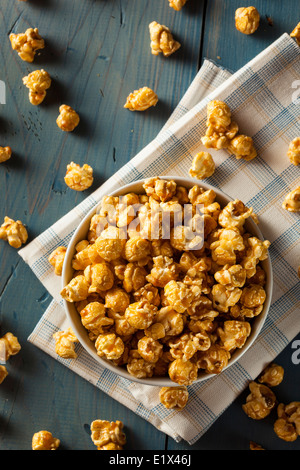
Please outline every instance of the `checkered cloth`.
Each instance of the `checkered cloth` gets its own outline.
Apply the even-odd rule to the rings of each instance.
[[[90,196],[34,240],[18,252],[52,295],[53,300],[28,339],[32,343],[161,430],[177,441],[182,439],[192,444],[198,440],[240,393],[283,349],[300,331],[298,266],[299,262],[299,214],[293,214],[282,209],[281,205],[285,195],[299,184],[299,168],[291,165],[286,154],[289,142],[295,137],[300,135],[299,114],[299,105],[292,100],[296,82],[300,77],[300,49],[288,34],[284,34],[264,51],[233,75],[206,60],[192,83],[167,123],[157,137],[136,156]],[[274,292],[271,307],[262,331],[253,346],[247,350],[241,359],[219,375],[202,382],[189,385],[189,402],[182,412],[166,409],[158,400],[159,387],[141,385],[119,377],[110,371],[102,368],[78,343],[76,347],[78,358],[71,360],[63,359],[55,355],[53,333],[69,327],[59,293],[61,289],[61,278],[56,277],[48,261],[48,255],[59,245],[67,245],[80,221],[93,206],[99,202],[102,196],[123,185],[142,178],[158,175],[167,175],[187,176],[193,156],[203,149],[200,138],[205,132],[206,106],[211,99],[220,99],[228,104],[242,132],[253,137],[258,154],[257,158],[250,162],[236,159],[223,150],[213,152],[217,170],[207,181],[233,198],[239,198],[259,216],[260,226],[265,238],[271,241],[270,254],[273,266]]]

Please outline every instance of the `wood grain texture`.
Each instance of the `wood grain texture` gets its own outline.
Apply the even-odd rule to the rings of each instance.
[[[235,8],[241,5],[235,0],[189,0],[180,13],[169,8],[167,0],[29,0],[25,3],[14,0],[1,0],[0,17],[0,79],[6,83],[6,105],[0,105],[0,145],[11,145],[14,157],[0,166],[0,221],[6,215],[23,221],[28,227],[30,241],[86,197],[92,191],[133,157],[155,137],[188,87],[205,56],[235,71],[285,31],[294,27],[298,1],[259,0],[253,3],[263,14],[262,26],[255,36],[246,38],[235,30],[233,20]],[[31,448],[31,439],[34,432],[45,428],[61,439],[61,448],[67,450],[95,450],[88,431],[91,421],[98,418],[123,420],[128,442],[127,449],[191,449],[186,443],[176,443],[144,420],[27,342],[27,338],[51,301],[46,291],[14,249],[0,242],[0,334],[11,331],[18,335],[23,350],[10,360],[7,367],[9,375],[0,387],[0,450],[25,450]],[[271,448],[300,449],[298,441],[287,445],[274,437],[270,424],[249,422],[241,410],[242,395],[217,421],[192,449],[248,449],[249,438]],[[9,44],[9,32],[23,32],[29,27],[38,27],[47,47],[39,53],[33,64],[23,63]],[[148,25],[153,20],[165,24],[182,44],[181,49],[168,59],[151,56]],[[45,68],[51,75],[53,83],[43,104],[38,107],[31,106],[21,78],[37,68]],[[91,189],[83,193],[77,193],[67,188],[63,179],[67,165],[71,160],[81,164],[88,162],[95,170],[95,183]],[[145,85],[152,87],[159,95],[159,104],[145,113],[133,113],[122,108],[130,91]],[[290,362],[290,346],[278,358],[287,370],[287,381],[280,391],[283,400],[299,400],[291,384],[296,381],[299,391],[299,368]],[[70,104],[80,115],[81,121],[75,133],[62,133],[55,123],[60,103]],[[273,18],[274,26],[269,26],[264,19],[265,14]]]

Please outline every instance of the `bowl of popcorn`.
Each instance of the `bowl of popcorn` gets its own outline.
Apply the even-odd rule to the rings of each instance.
[[[75,335],[83,347],[100,365],[129,380],[156,386],[184,386],[216,376],[240,359],[257,337],[267,316],[272,294],[272,270],[268,250],[270,242],[264,239],[258,225],[257,215],[240,200],[233,200],[217,189],[205,183],[198,184],[191,178],[163,176],[133,182],[102,198],[101,202],[82,221],[73,235],[64,258],[61,295],[64,300],[65,310]]]

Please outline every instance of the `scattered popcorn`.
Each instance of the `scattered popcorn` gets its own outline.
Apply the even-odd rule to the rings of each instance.
[[[37,50],[43,49],[45,47],[45,43],[43,39],[39,33],[38,28],[28,28],[25,33],[15,34],[10,34],[9,38],[10,38],[12,49],[17,51],[20,58],[24,61],[29,62],[33,62],[35,55]]]
[[[55,339],[55,352],[61,357],[65,359],[73,359],[77,357],[77,353],[75,351],[75,343],[79,342],[72,329],[73,328],[69,328],[65,331],[59,331],[53,334],[53,338]]]
[[[83,191],[89,188],[93,183],[93,171],[92,167],[85,163],[82,167],[81,166],[72,162],[67,165],[67,170],[66,174],[64,178],[65,182],[69,188],[78,191]]]
[[[292,164],[296,166],[300,165],[300,137],[297,137],[290,142],[287,154]],[[299,32],[299,39],[300,37],[300,31]],[[300,26],[299,25],[299,30],[300,30]]]
[[[186,386],[181,386],[177,387],[161,387],[159,394],[160,402],[168,409],[182,410],[187,404],[189,395],[188,390]]]
[[[124,424],[120,421],[110,422],[106,420],[102,420],[98,419],[93,421],[90,428],[91,430],[91,438],[98,450],[122,450],[124,445],[126,444],[126,436],[123,430]]]
[[[49,74],[45,70],[41,69],[30,73],[28,76],[23,77],[23,83],[29,90],[29,100],[31,104],[36,105],[41,104],[44,99],[46,95],[46,90],[50,88],[51,84],[51,78]]]
[[[181,46],[179,42],[174,40],[169,28],[154,21],[148,25],[149,27],[151,43],[150,45],[152,54],[157,55],[161,52],[166,58],[172,54],[178,50]]]
[[[207,152],[199,152],[194,158],[192,162],[192,166],[190,170],[189,171],[190,176],[195,177],[201,180],[209,177],[212,176],[215,170],[215,164],[213,159],[211,155]]]
[[[144,87],[139,89],[134,91],[135,92],[130,93],[124,106],[126,108],[132,111],[144,111],[151,107],[156,105],[158,101],[158,98],[156,93],[148,87]]]
[[[169,0],[169,6],[173,8],[174,10],[179,11],[180,11],[187,1],[188,0]]]
[[[250,393],[247,398],[245,403],[242,407],[245,413],[251,418],[257,420],[263,419],[268,416],[276,404],[276,397],[270,388],[265,385],[261,384],[251,381],[249,385]]]
[[[255,158],[257,154],[252,138],[248,136],[239,134],[232,139],[229,143],[227,148],[228,152],[234,155],[238,159],[243,159],[249,161]]]
[[[22,244],[25,244],[28,238],[28,234],[26,229],[20,220],[15,221],[6,216],[5,215],[4,222],[0,228],[0,238],[8,242],[12,247],[16,248],[20,248]]]
[[[283,367],[274,363],[272,363],[266,367],[260,375],[258,379],[259,382],[265,384],[270,387],[278,386],[282,381],[284,376],[284,371]]]
[[[235,21],[236,29],[244,34],[252,34],[259,28],[260,17],[259,13],[255,7],[251,6],[246,8],[242,7],[237,9],[235,13]]]
[[[282,205],[283,209],[284,209],[290,212],[300,212],[300,186],[298,186],[298,187],[287,194]]]
[[[49,263],[54,267],[54,271],[57,276],[61,276],[62,272],[63,264],[67,248],[63,246],[59,246],[52,252],[48,258]]]
[[[10,147],[8,146],[4,147],[0,147],[0,163],[2,163],[10,159],[12,154],[12,151]]]
[[[33,435],[32,442],[32,450],[38,450],[36,451],[45,450],[57,450],[60,444],[60,440],[56,438],[53,437],[51,432],[45,431],[39,431]]]
[[[80,121],[79,115],[77,113],[74,109],[67,105],[64,104],[59,107],[59,111],[60,113],[56,121],[56,122],[58,126],[62,131],[71,132],[77,127]]]
[[[249,449],[252,450],[265,450],[260,444],[253,442],[255,441],[250,441],[249,445]]]
[[[300,434],[300,402],[292,402],[287,405],[285,405],[282,403],[279,404],[277,410],[278,419],[274,422],[274,430],[277,436],[284,441],[291,442],[295,441]]]
[[[295,38],[296,41],[299,46],[300,46],[300,21],[291,33],[290,36],[294,38]]]

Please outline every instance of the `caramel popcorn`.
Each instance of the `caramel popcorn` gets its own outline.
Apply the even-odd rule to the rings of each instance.
[[[192,162],[192,165],[189,171],[190,176],[195,177],[201,180],[210,177],[214,173],[215,169],[215,164],[213,159],[210,153],[206,152],[199,152],[194,158]]]
[[[253,139],[249,136],[239,134],[239,135],[235,136],[232,140],[231,139],[227,148],[228,152],[234,155],[238,159],[243,159],[247,161],[253,160],[257,156],[257,152],[254,146]]]
[[[10,332],[9,332],[4,335],[4,336],[0,338],[0,361],[5,362],[7,362],[11,356],[18,354],[18,353],[21,349],[21,347],[17,337]]]
[[[43,49],[45,47],[45,43],[43,39],[39,33],[38,28],[28,28],[25,33],[15,34],[10,34],[9,38],[10,38],[12,49],[17,51],[20,58],[24,61],[29,62],[33,62],[35,55],[37,50]]]
[[[144,87],[139,89],[134,91],[135,92],[130,93],[124,106],[126,108],[132,111],[144,111],[151,107],[156,105],[158,101],[158,98],[156,93],[148,87]]]
[[[297,187],[297,188],[288,193],[283,202],[282,207],[286,210],[290,212],[300,212],[300,186]]]
[[[93,183],[93,169],[88,164],[84,164],[81,168],[79,164],[72,162],[67,165],[67,170],[66,174],[64,178],[65,182],[69,188],[78,191],[83,191],[89,188]]]
[[[10,147],[8,146],[4,147],[0,147],[0,163],[2,163],[10,159],[12,154],[12,151]]]
[[[261,445],[253,441],[250,441],[249,445],[249,449],[252,450],[265,450]]]
[[[46,95],[46,90],[50,88],[51,84],[51,78],[48,72],[43,69],[31,72],[28,76],[23,77],[23,83],[29,90],[29,99],[30,103],[34,105],[38,105],[42,103]]]
[[[54,267],[54,271],[57,276],[61,276],[62,272],[63,264],[67,248],[63,246],[59,246],[52,252],[48,258],[49,263]]]
[[[185,4],[187,0],[169,0],[169,6],[173,8],[174,10],[179,11],[180,11]]]
[[[7,241],[11,246],[17,249],[21,247],[21,245],[26,243],[28,236],[27,230],[20,220],[15,221],[6,216],[5,215],[4,222],[0,228],[0,239]]]
[[[0,365],[0,385],[4,381],[8,374],[6,367],[2,365]]]
[[[75,351],[75,343],[79,342],[72,329],[73,328],[69,328],[65,331],[59,331],[53,334],[53,338],[55,339],[55,352],[61,357],[65,359],[72,359],[77,357],[77,353]]]
[[[259,382],[265,384],[270,387],[278,386],[282,381],[284,376],[284,371],[283,367],[274,363],[271,363],[266,367],[260,375],[258,379]]]
[[[299,46],[300,46],[300,21],[291,33],[290,36],[294,38],[295,38],[296,41]]]
[[[67,105],[64,104],[59,107],[59,111],[60,113],[58,117],[57,118],[56,122],[58,126],[62,131],[71,132],[77,127],[80,121],[80,119],[78,113],[71,107]]]
[[[258,384],[252,380],[249,385],[250,393],[247,398],[245,403],[242,407],[245,413],[251,418],[257,420],[263,419],[268,416],[276,404],[276,397],[270,388],[262,384]]]
[[[279,404],[277,410],[278,419],[274,422],[274,430],[276,434],[279,438],[288,442],[294,442],[300,434],[300,402],[292,402],[287,405],[285,405],[282,403]]]
[[[290,142],[288,150],[287,155],[293,165],[297,166],[300,165],[300,137],[297,137]],[[299,24],[299,41],[300,39],[300,22]]]
[[[126,444],[126,437],[123,431],[123,423],[118,420],[114,422],[110,422],[106,420],[97,419],[92,422],[90,427],[91,431],[91,438],[94,444],[97,446],[98,450],[122,450],[124,445]],[[110,446],[109,447],[105,449],[106,446]]]
[[[151,43],[150,45],[152,54],[157,55],[162,52],[164,56],[168,57],[181,47],[179,42],[174,40],[169,28],[154,21],[149,24],[149,28]]]
[[[159,396],[160,402],[168,409],[182,410],[186,405],[188,401],[189,395],[188,390],[186,386],[180,386],[176,387],[163,387],[160,389]]]
[[[32,450],[38,450],[36,451],[47,450],[55,450],[59,447],[60,443],[60,439],[54,438],[51,432],[42,430],[38,432],[33,435],[32,442]]]
[[[74,270],[73,278],[60,293],[64,299],[74,303],[82,324],[95,347],[97,354],[117,367],[124,368],[135,379],[149,379],[153,377],[168,377],[179,386],[187,386],[197,379],[199,374],[218,374],[227,367],[234,352],[241,349],[247,344],[255,318],[262,312],[266,298],[266,274],[259,263],[267,258],[270,242],[260,240],[246,231],[245,222],[253,213],[251,208],[247,208],[239,199],[221,207],[214,190],[195,185],[188,190],[177,185],[175,181],[153,177],[145,180],[141,194],[128,193],[121,197],[104,195],[96,212],[91,218],[85,237],[77,243],[71,265]],[[169,215],[170,230],[165,238],[163,224],[159,225],[158,237],[147,238],[143,233],[150,213]],[[219,130],[231,120],[229,108],[225,113],[214,113],[218,107],[212,105],[210,119]],[[197,230],[199,218],[203,218],[204,229],[200,236]],[[191,210],[188,218],[183,210],[185,204],[189,204]],[[187,243],[200,237],[201,246]],[[202,212],[197,214],[197,204],[202,204]],[[107,450],[116,444],[105,444]],[[188,238],[192,232],[194,238]]]
[[[260,17],[259,13],[255,7],[250,6],[245,8],[243,7],[237,9],[235,13],[235,21],[236,29],[242,33],[247,35],[252,34],[259,28]]]

